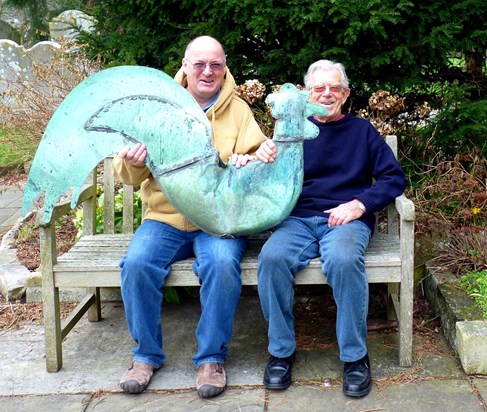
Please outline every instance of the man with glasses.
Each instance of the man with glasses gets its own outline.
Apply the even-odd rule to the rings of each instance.
[[[206,398],[218,395],[226,389],[226,376],[223,364],[228,351],[227,346],[231,338],[233,321],[241,290],[241,273],[240,262],[246,247],[246,237],[226,238],[213,237],[196,227],[173,208],[161,191],[144,162],[147,153],[145,145],[138,144],[131,148],[124,148],[114,160],[114,173],[118,180],[132,185],[141,184],[141,196],[147,207],[143,223],[134,235],[126,255],[121,262],[121,289],[129,330],[136,344],[133,350],[133,363],[121,378],[120,388],[129,393],[141,393],[146,389],[155,370],[162,366],[166,357],[162,345],[161,311],[163,299],[163,288],[173,263],[193,255],[197,258],[193,268],[200,281],[201,316],[196,331],[198,349],[192,360],[198,369],[196,384],[199,396]],[[212,142],[218,151],[223,162],[229,161],[237,167],[243,166],[254,158],[253,153],[266,138],[256,122],[248,105],[235,94],[235,80],[226,66],[226,58],[222,45],[214,38],[203,36],[195,39],[187,45],[181,68],[175,78],[195,99],[210,120],[212,131]]]
[[[304,178],[302,192],[290,216],[275,229],[259,254],[258,289],[264,316],[268,322],[268,331],[270,359],[264,371],[264,385],[270,389],[287,389],[291,384],[291,373],[295,357],[296,345],[293,318],[294,282],[297,273],[306,267],[313,258],[320,257],[323,271],[332,290],[337,307],[336,331],[340,358],[344,363],[343,378],[343,393],[351,397],[363,397],[371,391],[371,369],[366,343],[368,303],[368,284],[364,261],[364,255],[374,228],[374,212],[380,211],[405,189],[405,176],[391,150],[371,123],[343,112],[343,107],[350,94],[348,79],[342,64],[321,59],[310,66],[304,79],[305,85],[310,93],[310,101],[324,107],[328,114],[309,118],[319,129],[318,138],[304,141]],[[257,150],[257,157],[264,162],[273,161],[276,156],[276,148],[272,140],[268,140]]]

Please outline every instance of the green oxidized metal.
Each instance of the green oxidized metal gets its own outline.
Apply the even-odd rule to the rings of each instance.
[[[54,114],[47,127],[32,164],[23,200],[24,216],[38,196],[45,192],[44,207],[44,222],[50,221],[53,206],[66,190],[73,187],[72,204],[74,208],[84,182],[92,169],[104,158],[138,142],[146,143],[148,155],[146,163],[164,194],[177,210],[199,227],[211,234],[236,236],[259,232],[272,227],[288,216],[295,204],[301,190],[303,173],[302,160],[302,140],[317,137],[318,129],[305,118],[313,114],[324,114],[325,109],[307,102],[308,92],[298,90],[291,84],[283,85],[279,93],[270,95],[267,101],[276,120],[274,139],[278,148],[278,157],[274,163],[253,162],[239,169],[221,164],[218,153],[211,143],[211,129],[205,114],[190,94],[174,80],[161,71],[140,66],[122,66],[101,71],[87,78],[68,95]]]

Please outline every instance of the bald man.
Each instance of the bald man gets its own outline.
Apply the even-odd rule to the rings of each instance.
[[[147,154],[145,145],[139,143],[132,148],[124,148],[114,160],[114,174],[120,182],[141,186],[141,197],[147,207],[142,224],[136,232],[120,265],[121,269],[121,291],[129,330],[136,344],[133,350],[133,362],[120,381],[121,390],[131,393],[141,393],[146,389],[155,370],[162,366],[166,358],[162,343],[161,310],[163,302],[165,281],[169,275],[173,263],[195,255],[194,273],[199,278],[200,288],[201,315],[196,331],[198,349],[192,359],[197,369],[196,387],[200,397],[207,398],[218,395],[226,389],[226,375],[223,365],[228,352],[227,346],[231,338],[234,317],[241,290],[241,271],[240,262],[247,244],[246,237],[226,238],[214,237],[202,231],[174,209],[162,192],[144,162]],[[219,152],[222,162],[229,161],[237,167],[242,167],[255,158],[255,152],[266,138],[258,126],[248,105],[234,93],[235,81],[227,67],[224,49],[216,39],[208,36],[201,36],[188,43],[180,69],[175,78],[195,99],[209,119],[212,130],[212,143]]]

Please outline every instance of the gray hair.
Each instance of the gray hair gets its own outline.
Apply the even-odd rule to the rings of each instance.
[[[343,64],[328,60],[318,60],[310,65],[306,74],[304,77],[304,82],[306,89],[310,90],[313,86],[311,80],[315,72],[320,70],[323,71],[330,71],[335,70],[339,72],[341,77],[341,86],[346,90],[349,86],[349,81],[346,73]]]

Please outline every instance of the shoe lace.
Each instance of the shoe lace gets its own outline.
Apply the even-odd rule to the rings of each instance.
[[[220,363],[216,363],[215,369],[215,373],[222,374],[223,372],[223,365]]]
[[[271,355],[269,359],[269,363],[270,365],[293,363],[295,362],[295,354],[293,354],[289,356],[284,358],[274,357],[276,356]]]
[[[347,362],[346,364],[346,368],[349,369],[354,368],[357,370],[364,371],[368,369],[369,369],[369,365],[367,363],[364,359],[359,359],[359,360],[352,362]]]

